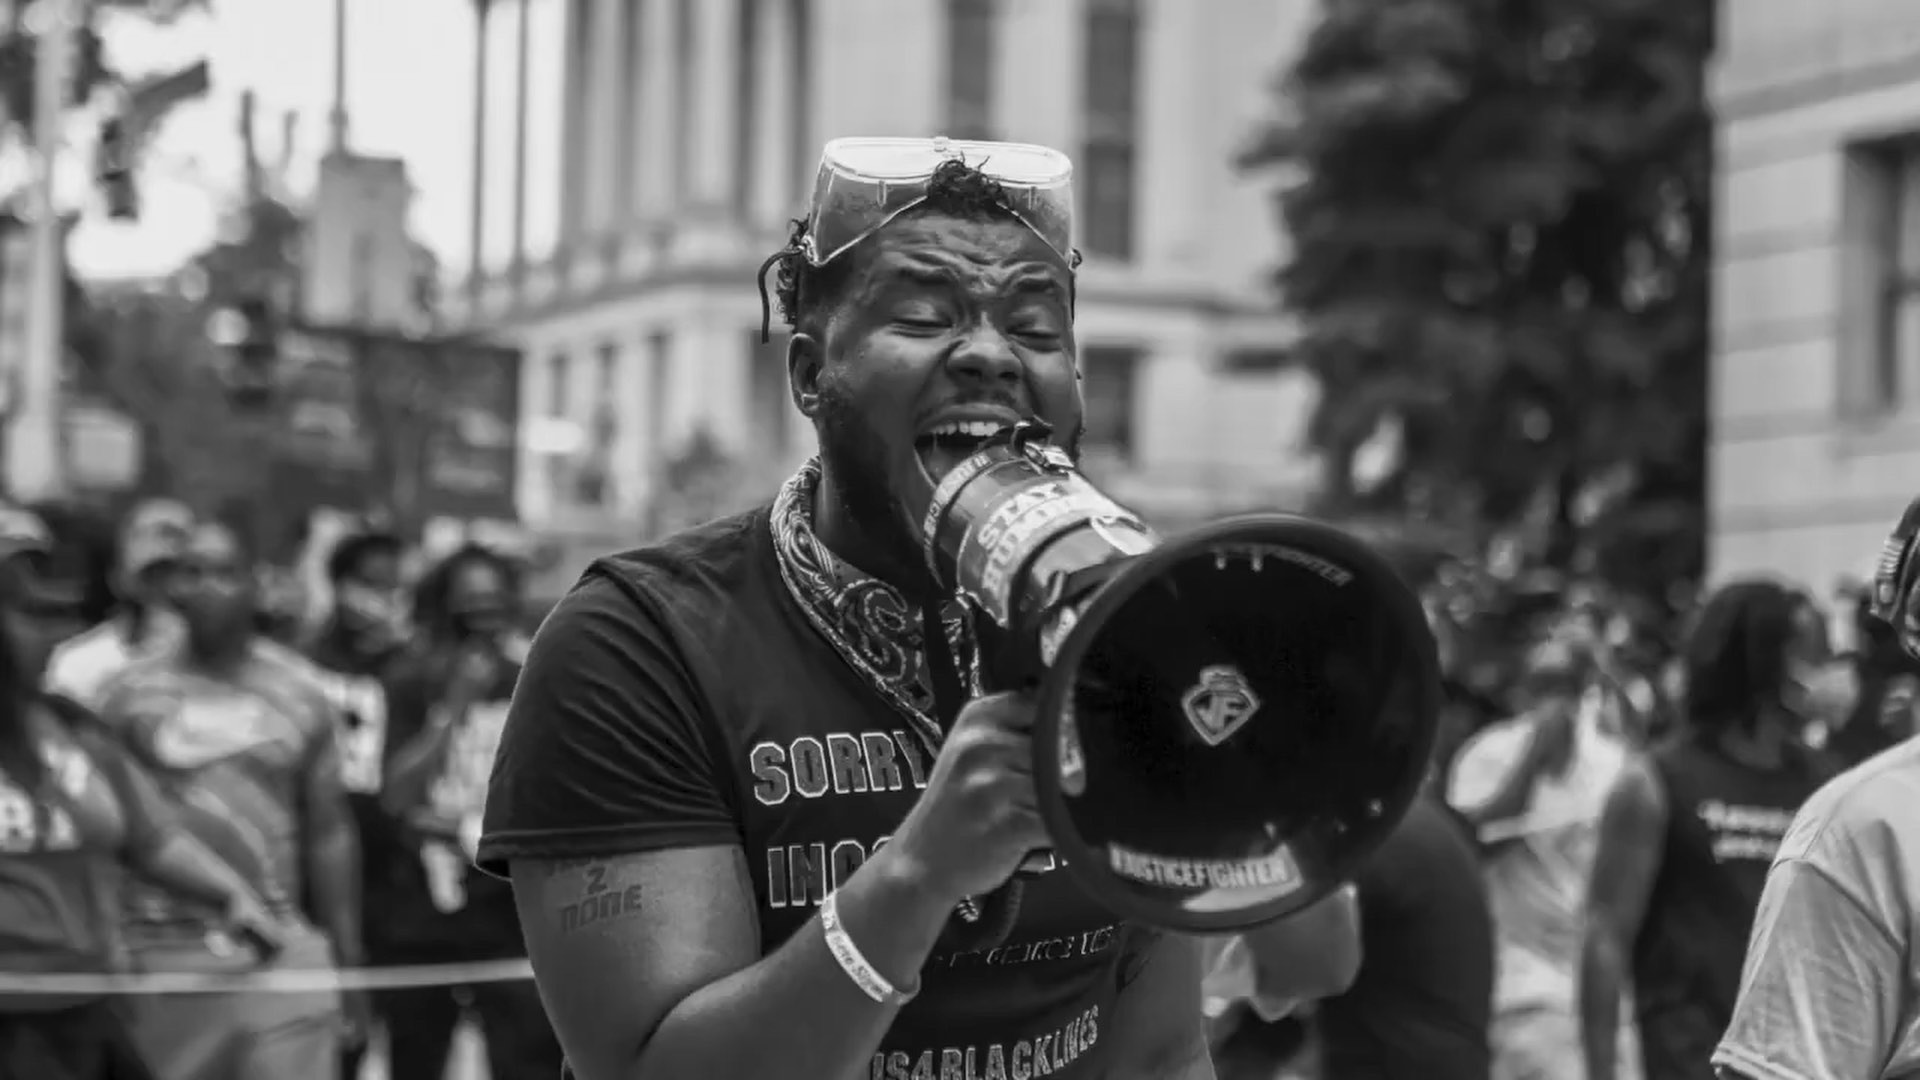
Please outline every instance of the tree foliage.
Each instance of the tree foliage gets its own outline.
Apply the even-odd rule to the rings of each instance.
[[[189,8],[205,6],[200,0],[188,4],[177,0],[94,0],[85,7],[86,20],[75,30],[72,46],[68,105],[85,104],[101,88],[120,83],[124,75],[112,66],[102,35],[103,20],[128,14],[160,23],[169,22]],[[0,104],[9,127],[31,137],[36,103],[36,75],[39,40],[29,27],[27,0],[18,0],[9,7],[5,24],[0,24]]]
[[[213,313],[252,295],[291,297],[301,223],[292,209],[261,197],[239,211],[244,223],[234,239],[213,243],[167,281],[151,288],[102,290],[92,296],[70,280],[66,309],[70,350],[77,363],[73,382],[80,395],[99,400],[128,416],[143,431],[145,452],[144,489],[181,495],[205,506],[257,497],[271,485],[270,456],[262,453],[259,432],[236,420],[226,375],[232,356],[209,340],[208,325]]]
[[[1321,17],[1280,86],[1280,106],[1245,165],[1291,164],[1300,178],[1280,196],[1294,254],[1276,276],[1286,303],[1302,320],[1297,358],[1323,385],[1309,437],[1329,463],[1329,501],[1341,510],[1414,512],[1491,534],[1527,534],[1533,561],[1603,576],[1649,596],[1696,577],[1701,569],[1712,131],[1704,90],[1715,25],[1712,0],[1321,0]],[[1389,428],[1400,442],[1396,466],[1372,485],[1356,483],[1351,466],[1360,448]]]

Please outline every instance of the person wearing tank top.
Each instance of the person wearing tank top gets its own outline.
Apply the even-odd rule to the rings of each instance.
[[[543,623],[523,666],[488,784],[478,866],[509,878],[539,991],[578,1080],[765,1078],[772,1080],[1209,1080],[1214,1075],[1201,1023],[1201,942],[1121,922],[1054,868],[1031,878],[1006,935],[991,943],[953,932],[958,905],[995,889],[1049,840],[1034,808],[1028,696],[980,692],[969,620],[930,578],[906,506],[925,505],[934,478],[966,457],[964,446],[1018,421],[1041,420],[1062,449],[1076,451],[1083,419],[1072,325],[1073,254],[1048,222],[1032,222],[988,166],[1053,154],[1036,147],[989,147],[953,157],[935,140],[896,140],[888,146],[922,156],[923,174],[890,172],[888,212],[861,234],[813,244],[805,221],[769,263],[791,335],[785,355],[793,402],[813,423],[820,449],[767,504],[595,563]],[[1243,936],[1263,998],[1326,997],[1352,979],[1357,918],[1340,894]]]
[[[1712,1051],[1732,1016],[1745,948],[1765,878],[1796,811],[1835,771],[1798,737],[1809,719],[1842,715],[1852,696],[1851,668],[1832,654],[1822,616],[1807,596],[1771,579],[1728,583],[1708,598],[1682,652],[1687,701],[1679,725],[1667,739],[1625,764],[1605,804],[1588,902],[1589,915],[1581,968],[1582,1035],[1590,1080],[1614,1080],[1622,991],[1632,992],[1646,1080],[1713,1080]]]

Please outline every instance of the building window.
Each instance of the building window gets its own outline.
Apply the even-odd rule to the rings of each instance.
[[[993,89],[997,66],[996,0],[946,0],[947,38],[947,111],[946,134],[959,139],[989,140],[994,138],[993,109],[994,96]]]
[[[1082,447],[1093,456],[1122,464],[1133,463],[1135,452],[1138,376],[1143,350],[1132,346],[1096,346],[1082,349],[1080,359],[1084,375],[1083,389],[1085,428]]]
[[[1848,355],[1842,366],[1842,406],[1856,415],[1884,414],[1901,409],[1920,397],[1920,138],[1910,137],[1850,147],[1847,159],[1845,226],[1847,252],[1842,300],[1855,315],[1845,347]]]
[[[365,324],[373,320],[371,287],[376,275],[373,237],[364,232],[355,232],[352,245],[352,264],[354,280],[354,293],[352,303],[352,316],[355,322]]]
[[[570,357],[563,353],[557,353],[549,360],[548,383],[548,416],[558,419],[567,417],[570,411],[571,373]]]
[[[669,411],[669,397],[671,390],[672,337],[667,331],[657,331],[648,335],[646,342],[646,359],[648,386],[646,401],[646,427],[643,435],[650,453],[662,453],[667,443],[665,427]]]
[[[1083,96],[1084,143],[1076,181],[1082,198],[1083,242],[1089,255],[1125,260],[1134,254],[1138,125],[1137,108],[1141,23],[1136,0],[1089,0],[1085,18],[1085,54]]]

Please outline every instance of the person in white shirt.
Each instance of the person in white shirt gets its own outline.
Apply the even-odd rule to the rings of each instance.
[[[170,499],[151,499],[134,506],[125,519],[118,535],[111,585],[118,602],[115,612],[104,622],[59,644],[50,658],[44,682],[48,691],[90,708],[98,706],[104,685],[132,662],[180,640],[181,627],[177,616],[159,602],[165,591],[166,577],[177,564],[196,519],[189,507]]]
[[[1496,958],[1494,1018],[1490,1036],[1494,1080],[1583,1080],[1577,990],[1585,897],[1597,847],[1599,823],[1606,798],[1629,750],[1610,707],[1620,703],[1595,684],[1596,672],[1584,643],[1559,637],[1534,648],[1519,686],[1520,715],[1488,726],[1463,746],[1451,770],[1447,800],[1478,834],[1495,930]],[[1637,1053],[1622,1053],[1622,1063],[1637,1061]]]

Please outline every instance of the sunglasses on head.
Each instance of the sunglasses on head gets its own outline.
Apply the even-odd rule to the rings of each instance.
[[[1066,155],[1046,147],[1028,144],[959,140],[940,138],[840,138],[827,143],[819,164],[802,253],[811,266],[823,267],[904,213],[927,202],[935,174],[948,163],[959,163],[985,174],[1001,186],[1006,210],[1048,244],[1064,260],[1073,261],[1073,165]]]
[[[900,216],[928,202],[940,170],[962,164],[997,183],[1002,208],[1039,237],[1071,268],[1080,262],[1073,242],[1074,214],[1073,163],[1057,150],[1032,144],[928,138],[851,137],[831,140],[823,150],[798,255],[814,268],[826,266]],[[763,322],[771,326],[764,285],[765,270],[786,253],[777,254],[762,268]]]

